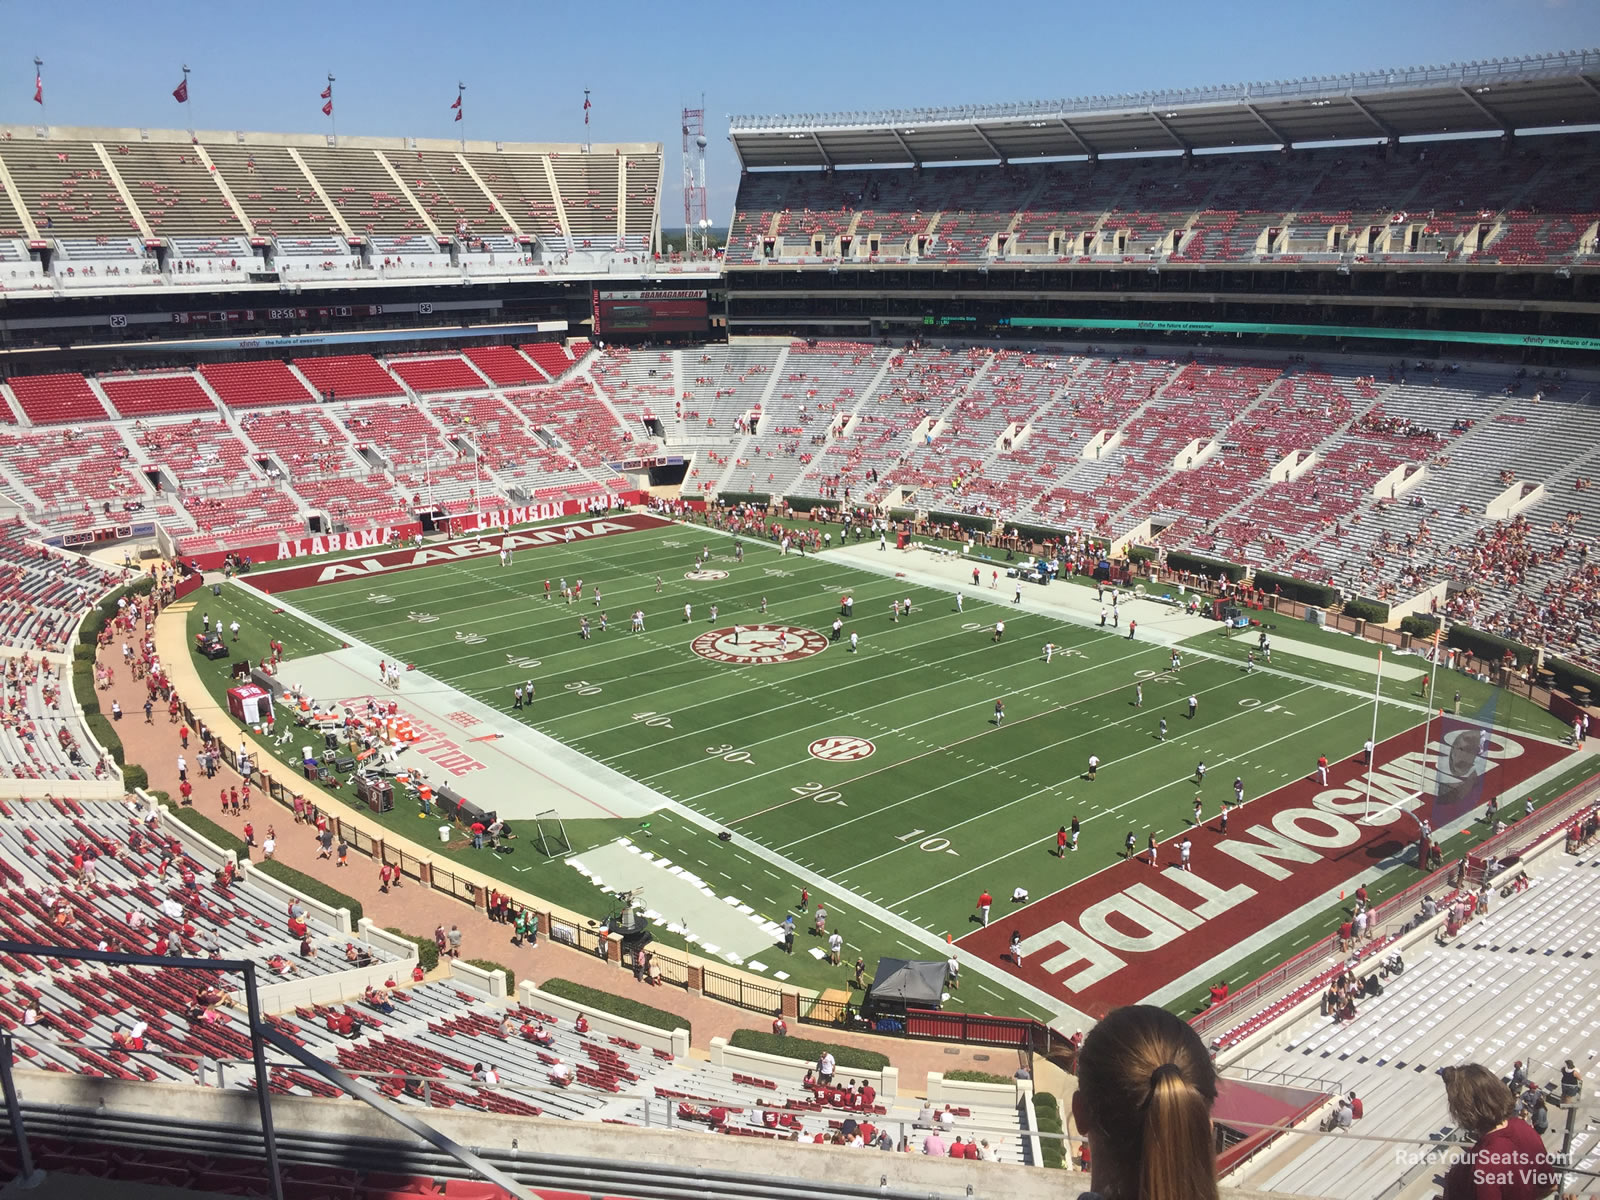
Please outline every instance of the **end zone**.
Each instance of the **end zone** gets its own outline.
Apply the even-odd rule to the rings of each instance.
[[[340,580],[364,577],[499,554],[502,548],[515,551],[670,526],[671,522],[646,513],[625,513],[595,518],[585,518],[509,533],[491,534],[441,542],[430,545],[275,570],[241,577],[239,581],[262,593],[272,594]]]
[[[958,945],[1045,992],[1093,1016],[1149,996],[1335,887],[1416,842],[1419,832],[1413,813],[1439,827],[1560,762],[1574,751],[1529,735],[1494,731],[1480,756],[1478,727],[1464,725],[1441,732],[1425,748],[1422,724],[1383,742],[1376,748],[1370,817],[1366,811],[1366,770],[1360,754],[1331,765],[1326,787],[1312,777],[1294,782],[1232,810],[1228,837],[1222,837],[1214,814],[1203,824],[1161,843],[1155,869],[1142,852],[959,939]],[[1186,836],[1193,842],[1191,871],[1179,870],[1177,844]],[[1018,968],[1008,953],[1013,931],[1021,935],[1023,965]],[[1465,763],[1451,752],[1465,739],[1474,751]]]

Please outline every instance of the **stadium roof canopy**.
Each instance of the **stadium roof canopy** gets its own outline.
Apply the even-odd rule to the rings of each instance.
[[[984,162],[1124,153],[1155,152],[1468,133],[1600,124],[1600,49],[1524,57],[1175,91],[969,107],[731,117],[729,136],[745,168]]]

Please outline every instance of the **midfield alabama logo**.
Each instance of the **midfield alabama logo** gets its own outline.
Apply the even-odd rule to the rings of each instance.
[[[700,569],[685,573],[684,579],[699,582],[723,580],[729,578],[729,573],[723,570],[715,569]]]
[[[872,741],[857,737],[827,737],[812,742],[807,750],[812,757],[829,762],[852,762],[861,760],[873,754],[876,748]]]
[[[820,653],[827,647],[827,640],[815,631],[790,626],[764,625],[733,626],[712,630],[695,637],[690,647],[695,654],[708,660],[736,665],[756,665],[794,661]]]

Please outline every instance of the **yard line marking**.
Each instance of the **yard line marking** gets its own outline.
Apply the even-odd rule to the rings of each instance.
[[[889,763],[875,769],[839,782],[834,785],[835,790],[843,790],[846,786],[860,782],[873,776],[908,764],[933,754],[937,754],[981,737],[998,732],[998,729],[988,728],[943,747],[938,747],[895,763]],[[994,769],[991,765],[984,763],[979,770],[965,775],[958,779],[945,782],[936,787],[906,798],[906,801],[899,801],[887,807],[896,807],[901,803],[911,800],[920,799],[946,787],[961,783],[985,774]],[[777,847],[781,850],[809,839],[874,816],[887,809],[877,809],[835,824],[826,829],[817,831],[804,837]],[[782,801],[767,808],[729,822],[730,826],[738,826],[744,822],[806,799],[806,797],[797,797]],[[1025,758],[1069,743],[1087,735],[1087,731],[1079,731],[1057,741],[1030,749],[1020,757]],[[1018,719],[1013,726],[1054,714],[1063,711],[1072,706],[1063,704],[1053,709]],[[1236,681],[1226,680],[1210,688],[1202,690],[1204,694],[1231,686]],[[1115,691],[1124,691],[1125,687],[1120,686],[1099,695],[1108,695]],[[1130,715],[1121,720],[1125,722],[1135,719]],[[1042,791],[1056,785],[1046,785],[1038,789]],[[1171,740],[1175,740],[1185,735],[1181,732]],[[707,792],[699,795],[703,796],[711,794]],[[1087,699],[1094,699],[1099,697],[1088,697]],[[968,758],[964,761],[974,761]],[[1135,754],[1143,752],[1137,750]]]
[[[985,870],[1002,861],[1019,853],[1023,853],[1038,845],[1041,839],[1035,838],[1024,845],[961,873],[950,877],[938,884],[900,899],[896,903],[905,904],[945,885],[980,871]],[[1346,712],[1338,712],[1311,724],[1302,726],[1287,734],[1270,742],[1262,743],[1254,748],[1258,750],[1281,742],[1300,735],[1330,721],[1341,719],[1350,715]],[[1167,787],[1172,786],[1170,782],[1147,792],[1140,796],[1134,797],[1100,815],[1109,815],[1129,805],[1148,798]],[[1075,886],[1102,872],[1094,872],[1090,876],[1086,876],[1072,884],[1067,885],[1067,887]],[[1118,863],[1113,862],[1100,870],[1102,871],[1110,869]],[[1064,887],[1059,889],[1050,895],[1057,895],[1068,889]],[[1246,713],[1234,714],[1240,717]],[[1233,761],[1225,758],[1224,762]],[[1031,903],[1037,903],[1041,901],[1032,901]],[[1089,819],[1097,819],[1095,816]],[[1049,897],[1041,897],[1042,900]],[[1248,807],[1248,801],[1245,807]]]

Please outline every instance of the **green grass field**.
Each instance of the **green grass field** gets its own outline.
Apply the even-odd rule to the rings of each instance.
[[[1205,759],[1208,816],[1240,775],[1251,797],[1305,775],[1319,754],[1353,755],[1372,729],[1372,673],[1311,658],[1280,655],[1272,671],[1243,672],[1244,645],[1210,633],[1191,639],[1180,680],[1167,673],[1168,649],[1011,607],[1007,591],[970,592],[960,613],[952,591],[910,585],[827,556],[802,558],[753,542],[737,564],[727,537],[683,525],[519,552],[508,569],[492,556],[295,590],[284,601],[498,709],[511,709],[511,688],[532,674],[538,693],[521,720],[769,850],[764,860],[717,841],[702,825],[659,812],[649,828],[662,853],[711,866],[779,919],[804,883],[842,915],[847,958],[934,953],[947,935],[967,932],[979,891],[1008,895],[1021,885],[1037,900],[1117,861],[1126,833],[1163,838],[1188,824],[1197,761]],[[828,633],[844,592],[853,594],[857,653],[844,640],[801,660],[740,666],[695,655],[689,643],[712,629],[764,623]],[[199,593],[192,618],[240,615],[247,649],[276,631],[292,659],[336,644],[248,591],[229,587],[221,598]],[[516,878],[516,884],[573,907],[595,910],[592,886],[558,861]],[[1422,721],[1417,684],[1385,680],[1380,739]],[[996,978],[968,982],[956,1001],[973,1010],[1040,1013]],[[1505,698],[1498,721],[1556,737],[1562,728],[1540,709]],[[842,987],[849,975],[798,953],[786,966],[800,985]],[[635,822],[592,821],[571,826],[576,852],[634,831]],[[807,748],[827,738],[871,740],[875,752],[854,762],[818,759]],[[1375,648],[1296,625],[1294,638],[1367,656]],[[1054,834],[1075,815],[1083,822],[1081,850],[1058,859]],[[720,581],[685,580],[701,547],[709,545]],[[569,607],[558,596],[560,578],[585,580],[583,603]],[[610,630],[581,641],[578,618],[608,613]],[[1294,948],[1287,937],[1258,955],[1263,967]],[[200,662],[207,679],[220,692],[225,664]],[[628,614],[643,608],[648,632],[628,632]],[[912,613],[893,621],[891,601],[910,597]],[[1481,686],[1467,682],[1463,705],[1481,702]],[[1183,717],[1189,693],[1200,701],[1195,722]],[[1098,779],[1084,778],[1089,754],[1100,757]],[[990,640],[995,619],[1008,622],[1003,642]],[[409,812],[385,821],[423,828]],[[1143,707],[1135,707],[1134,682],[1143,680]],[[1005,722],[994,723],[996,699],[1005,702]],[[1046,641],[1059,647],[1048,665],[1041,651]]]

